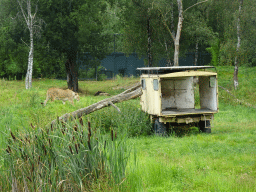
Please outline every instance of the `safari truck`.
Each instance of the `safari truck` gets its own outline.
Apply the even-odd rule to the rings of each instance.
[[[172,127],[187,126],[197,126],[202,132],[211,133],[211,122],[214,118],[214,114],[218,112],[218,95],[217,74],[216,69],[210,70],[208,68],[215,68],[211,66],[178,66],[176,67],[149,67],[137,68],[140,72],[140,76],[143,94],[141,96],[141,102],[142,110],[150,115],[152,123],[154,123],[154,130],[156,134],[165,134],[168,129]]]

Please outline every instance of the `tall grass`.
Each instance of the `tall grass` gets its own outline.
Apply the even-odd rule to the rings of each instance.
[[[89,121],[87,127],[83,125],[82,119],[80,123],[65,123],[59,124],[55,127],[46,129],[36,128],[32,125],[29,131],[22,131],[15,133],[10,130],[10,137],[8,138],[7,147],[2,155],[4,162],[0,176],[0,185],[3,191],[7,191],[11,190],[18,191],[25,189],[29,191],[87,191],[91,189],[104,190],[116,190],[122,187],[122,182],[125,178],[125,170],[131,149],[125,143],[124,138],[117,139],[113,131],[111,137],[100,134],[100,130],[91,128]],[[105,189],[94,184],[99,180],[105,185]]]
[[[112,129],[113,129],[120,135],[125,135],[128,137],[132,137],[151,134],[151,130],[152,126],[150,122],[149,116],[140,109],[140,106],[138,102],[138,98],[133,100],[117,104],[115,105],[119,108],[121,112],[119,113],[116,109],[112,107],[106,108],[89,115],[88,118],[90,119],[94,119],[95,126],[99,128],[104,132],[108,132]]]

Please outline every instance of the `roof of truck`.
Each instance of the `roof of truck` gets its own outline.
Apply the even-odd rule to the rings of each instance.
[[[213,66],[173,66],[171,67],[147,67],[137,68],[137,70],[143,71],[147,71],[151,73],[156,73],[163,74],[177,72],[189,70],[194,70],[210,68],[216,68]]]
[[[171,78],[182,77],[199,76],[217,76],[217,73],[216,72],[200,71],[181,71],[179,72],[168,73],[162,74],[142,74],[141,77],[146,78]]]

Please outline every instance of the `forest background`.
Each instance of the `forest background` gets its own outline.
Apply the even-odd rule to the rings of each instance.
[[[0,0],[0,153],[0,191],[36,191],[45,190],[82,191],[86,189],[93,191],[138,191],[252,191],[255,187],[256,176],[255,151],[255,107],[256,25],[255,0],[220,1],[216,0],[201,1],[191,0],[183,1],[183,20],[179,45],[179,57],[189,52],[210,52],[212,56],[212,63],[218,71],[219,95],[219,112],[216,117],[212,134],[199,134],[195,127],[191,128],[191,133],[185,132],[183,137],[174,134],[169,137],[150,136],[151,126],[148,116],[140,110],[139,98],[118,104],[122,114],[113,107],[103,109],[84,117],[82,121],[67,125],[59,124],[57,129],[46,129],[45,125],[62,114],[94,104],[104,97],[93,97],[96,91],[101,90],[115,95],[121,92],[117,87],[126,86],[138,82],[138,78],[122,78],[116,75],[116,80],[106,81],[79,81],[81,101],[75,102],[75,106],[69,104],[63,105],[57,101],[44,107],[40,104],[45,98],[46,90],[54,85],[61,88],[66,88],[66,82],[47,78],[70,78],[68,68],[76,78],[79,68],[76,61],[77,53],[90,52],[94,61],[100,60],[113,51],[114,44],[113,39],[118,33],[116,52],[122,52],[128,55],[134,51],[140,56],[146,56],[145,64],[155,66],[160,58],[164,58],[173,66],[175,48],[173,36],[177,37],[177,29],[180,13],[178,3],[182,0],[108,0],[88,1],[76,0]],[[32,62],[33,78],[44,77],[43,81],[34,79],[31,91],[24,90],[22,81],[6,81],[6,79],[24,79]],[[235,61],[238,61],[240,89],[233,91],[231,82]],[[91,69],[98,66],[99,62],[91,62]],[[72,86],[78,89],[78,83]],[[240,46],[237,50],[238,44],[240,38]],[[131,137],[126,141],[126,135]]]
[[[23,17],[22,6],[26,16],[29,4],[32,17],[27,16],[28,20],[33,18],[32,27],[34,49],[33,54],[33,78],[43,77],[48,78],[67,78],[66,64],[71,63],[72,72],[78,73],[79,67],[76,62],[78,52],[89,52],[94,61],[102,59],[113,51],[114,44],[112,35],[122,34],[116,39],[118,46],[115,51],[124,53],[128,55],[135,52],[140,56],[150,55],[145,60],[145,65],[149,65],[151,59],[151,66],[156,65],[158,60],[164,58],[172,65],[174,57],[174,46],[172,34],[176,34],[179,14],[177,1],[171,0],[129,0],[100,0],[96,2],[92,0],[85,1],[81,0],[54,0],[50,1],[42,0],[0,0],[0,78],[19,79],[25,79],[28,67],[28,58],[31,40],[31,32]],[[183,2],[183,22],[180,40],[180,57],[187,52],[210,52],[212,57],[212,65],[227,66],[234,65],[235,57],[238,56],[239,66],[256,66],[256,17],[255,8],[256,0],[217,1],[213,0],[204,1],[191,0]],[[240,32],[241,46],[237,52],[237,30],[238,16],[240,20]],[[101,64],[98,62],[90,62],[92,69]],[[242,8],[239,14],[239,6],[242,1]]]

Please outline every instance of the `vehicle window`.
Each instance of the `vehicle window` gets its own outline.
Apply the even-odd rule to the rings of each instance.
[[[158,91],[158,86],[159,88],[158,83],[158,79],[154,79],[153,82],[153,87],[155,91]]]
[[[213,88],[214,86],[215,88],[215,77],[211,76],[213,77],[210,77],[210,79],[209,86]]]
[[[141,79],[141,81],[142,89],[145,90],[146,88],[146,84],[145,79]]]

